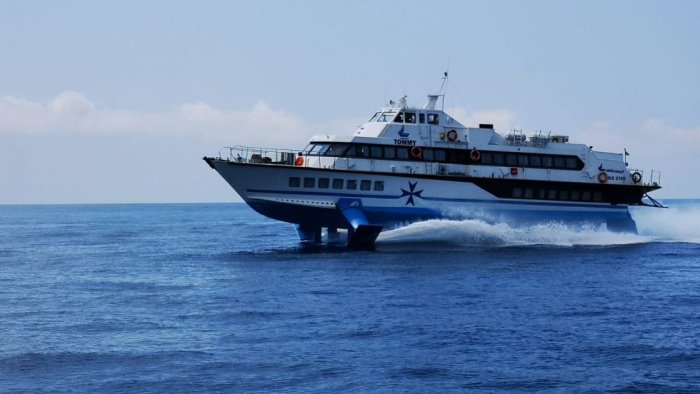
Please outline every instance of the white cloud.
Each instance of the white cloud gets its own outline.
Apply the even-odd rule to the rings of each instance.
[[[115,110],[99,108],[83,95],[75,92],[63,92],[46,104],[29,101],[8,96],[0,97],[0,134],[155,134],[189,136],[226,144],[236,144],[285,146],[291,144],[295,147],[303,146],[314,130],[322,129],[322,125],[306,126],[298,117],[271,108],[262,100],[248,110],[228,110],[214,108],[205,103],[186,103],[167,111],[147,113],[130,110]],[[351,128],[346,131],[350,133],[355,128]]]

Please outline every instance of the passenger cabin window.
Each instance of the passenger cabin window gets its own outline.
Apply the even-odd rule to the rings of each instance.
[[[367,191],[371,190],[371,181],[369,180],[362,180],[360,184],[360,190]]]
[[[331,144],[323,153],[324,155],[329,156],[343,156],[343,155],[347,149],[347,145],[339,144]]]
[[[318,188],[324,189],[328,189],[329,188],[330,180],[329,178],[319,178],[318,181]]]
[[[348,180],[347,183],[347,189],[352,190],[358,189],[357,188],[357,180]]]
[[[290,177],[289,180],[289,187],[300,187],[300,178],[298,177]]]
[[[439,118],[438,114],[433,113],[429,113],[428,115],[427,113],[427,123],[430,124],[436,125],[439,124]]]
[[[535,167],[540,167],[542,164],[541,157],[538,155],[531,155],[530,158],[530,166]]]
[[[377,191],[383,191],[384,189],[384,181],[375,181],[374,184],[374,190]]]
[[[389,159],[394,159],[396,156],[396,148],[392,146],[385,146],[384,149],[384,158]]]
[[[419,113],[419,122],[420,124],[424,124],[425,122],[425,114],[423,113]]]
[[[316,179],[314,178],[309,177],[305,177],[304,180],[304,188],[315,188],[315,183]]]
[[[382,158],[382,147],[380,146],[371,146],[370,149],[370,157],[375,158]]]
[[[406,112],[405,115],[405,123],[416,123],[416,113],[412,112]]]
[[[394,120],[395,123],[403,123],[404,121],[404,116],[403,112],[402,112],[397,115],[396,116]]]
[[[408,148],[402,147],[398,147],[397,150],[397,158],[400,159],[408,159],[409,157],[409,152]]]
[[[335,189],[342,189],[344,184],[344,180],[342,179],[335,178],[334,180],[333,178],[332,188]]]

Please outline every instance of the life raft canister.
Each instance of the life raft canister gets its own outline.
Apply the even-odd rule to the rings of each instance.
[[[636,172],[633,173],[631,177],[632,177],[632,179],[635,184],[641,182],[642,178],[642,177],[641,173],[636,171]]]
[[[411,150],[410,152],[412,157],[415,159],[421,159],[423,155],[423,149],[417,146],[414,146]]]
[[[304,163],[304,158],[302,156],[298,156],[295,161],[295,166],[302,166]]]
[[[608,176],[606,172],[600,172],[597,177],[599,182],[603,184],[607,183],[608,181]]]
[[[457,141],[457,134],[456,130],[452,129],[447,132],[447,138],[450,142],[454,142]]]
[[[480,153],[478,150],[474,149],[470,152],[470,157],[472,161],[477,162],[480,160]]]

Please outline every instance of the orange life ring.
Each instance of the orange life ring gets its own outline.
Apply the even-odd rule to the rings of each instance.
[[[640,172],[636,171],[631,175],[632,180],[635,184],[640,182],[642,180],[642,176]]]
[[[295,161],[295,166],[302,166],[304,163],[304,158],[302,156],[298,156]]]
[[[599,182],[603,184],[607,183],[609,178],[606,172],[600,172],[597,177]]]
[[[457,141],[457,134],[456,130],[452,129],[447,132],[447,138],[450,142],[454,142]]]
[[[477,162],[480,160],[480,153],[478,150],[474,149],[470,152],[470,157],[472,161]]]
[[[423,149],[417,146],[414,146],[411,150],[410,152],[412,157],[415,159],[421,159],[423,155]]]

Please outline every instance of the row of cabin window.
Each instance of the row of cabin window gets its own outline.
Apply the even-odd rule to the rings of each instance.
[[[532,188],[526,188],[514,187],[512,191],[512,197],[517,198],[545,200],[579,201],[590,202],[602,202],[602,192],[596,192],[576,190],[548,189],[540,188],[536,189]]]
[[[332,179],[332,184],[330,178],[322,178],[304,177],[303,180],[303,188],[337,189],[358,190],[358,181],[354,179],[350,179],[346,182],[344,179],[336,178]],[[372,189],[372,180],[361,180],[359,184],[359,190],[368,191]],[[302,186],[302,181],[300,177],[289,177],[289,187],[297,188]],[[384,191],[384,181],[374,181],[374,191]]]
[[[481,163],[485,165],[502,165],[514,167],[525,167],[546,168],[567,169],[574,170],[581,169],[578,158],[573,156],[558,156],[534,154],[512,153],[481,152]]]
[[[384,122],[405,123],[415,124],[417,119],[420,124],[426,123],[426,114],[427,116],[427,123],[435,125],[439,124],[439,114],[435,113],[418,113],[416,118],[416,112],[408,112],[402,111],[395,115],[395,112],[391,111],[392,112],[376,113],[370,120],[370,122],[374,121],[379,122]]]
[[[383,146],[379,145],[317,144],[308,153],[328,156],[343,157],[351,157],[381,159],[410,160],[420,160],[459,164],[467,164],[472,163],[469,150],[459,149],[444,149],[422,148],[422,158],[416,158],[411,156],[409,147]],[[578,170],[583,168],[582,164],[576,156],[564,156],[535,154],[491,152],[481,152],[480,164],[491,165],[517,167],[548,168]]]

